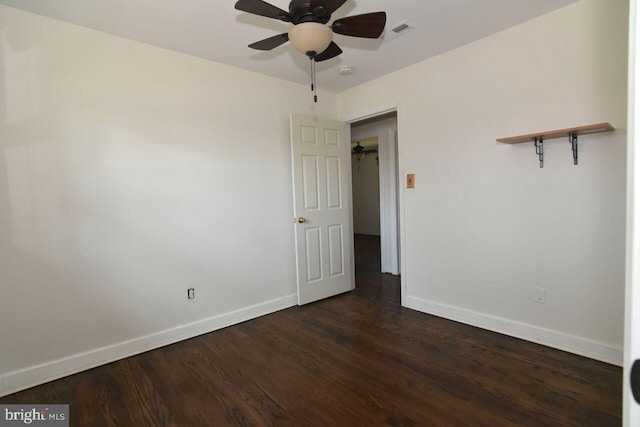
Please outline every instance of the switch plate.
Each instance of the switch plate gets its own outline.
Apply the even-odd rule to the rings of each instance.
[[[195,289],[193,288],[188,288],[187,293],[189,301],[190,300],[195,298]]]
[[[407,174],[407,188],[415,188],[415,175],[413,174]]]
[[[543,304],[546,304],[546,288],[538,287],[535,288],[536,292],[535,301],[537,303]]]

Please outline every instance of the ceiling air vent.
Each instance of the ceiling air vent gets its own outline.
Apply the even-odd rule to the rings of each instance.
[[[410,29],[410,26],[405,22],[402,23],[393,28],[392,29],[393,32],[397,34],[398,34],[406,30]]]
[[[408,21],[404,20],[391,27],[390,31],[385,31],[384,38],[385,41],[391,40],[396,38],[407,33],[416,27],[415,25]]]

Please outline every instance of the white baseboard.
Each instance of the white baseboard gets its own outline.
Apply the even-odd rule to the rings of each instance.
[[[540,344],[597,360],[618,366],[623,366],[623,350],[608,345],[552,330],[542,328],[461,308],[438,303],[406,295],[403,300],[403,306],[422,312],[455,321]]]
[[[161,347],[236,324],[297,305],[297,295],[293,294],[187,324],[116,344],[73,355],[38,365],[0,375],[0,397],[10,394],[82,371]]]

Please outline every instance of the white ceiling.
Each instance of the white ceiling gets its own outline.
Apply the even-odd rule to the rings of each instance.
[[[249,49],[248,44],[287,31],[291,24],[234,10],[234,0],[0,0],[2,4],[138,41],[306,85],[309,81],[309,60],[287,43],[267,53]],[[317,64],[317,81],[319,89],[336,93],[523,22],[571,3],[577,0],[349,0],[333,14],[331,21],[341,17],[383,10],[387,13],[387,30],[380,40],[364,39],[335,35],[334,40],[344,51],[341,56]],[[400,37],[391,38],[389,29],[404,20],[411,22],[416,27]],[[353,74],[347,77],[339,76],[338,69],[344,66],[353,67]],[[288,11],[288,0],[273,0],[269,3]]]

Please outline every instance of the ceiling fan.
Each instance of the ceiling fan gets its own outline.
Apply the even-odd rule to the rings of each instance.
[[[353,157],[357,162],[357,172],[359,175],[360,169],[360,160],[364,159],[367,153],[378,153],[377,145],[373,148],[366,148],[362,146],[359,140],[354,146],[352,142],[352,148],[351,153]],[[378,162],[378,158],[376,155],[376,162]]]
[[[364,147],[362,147],[360,142],[357,142],[355,146],[352,147],[351,155],[352,154],[358,160],[362,160],[360,159],[364,158],[367,153],[376,153],[378,152],[377,148],[370,148],[368,149]]]
[[[343,51],[333,40],[333,33],[354,37],[371,38],[379,38],[383,31],[386,23],[386,12],[376,12],[363,14],[337,19],[330,26],[326,25],[331,20],[331,14],[343,5],[347,0],[292,0],[289,5],[289,12],[285,11],[262,0],[238,0],[235,5],[235,9],[257,15],[279,20],[293,24],[289,32],[270,37],[249,45],[250,48],[268,51],[290,41],[296,49],[310,58],[312,65],[312,90],[315,91],[315,74],[314,63],[327,60],[340,55]]]

